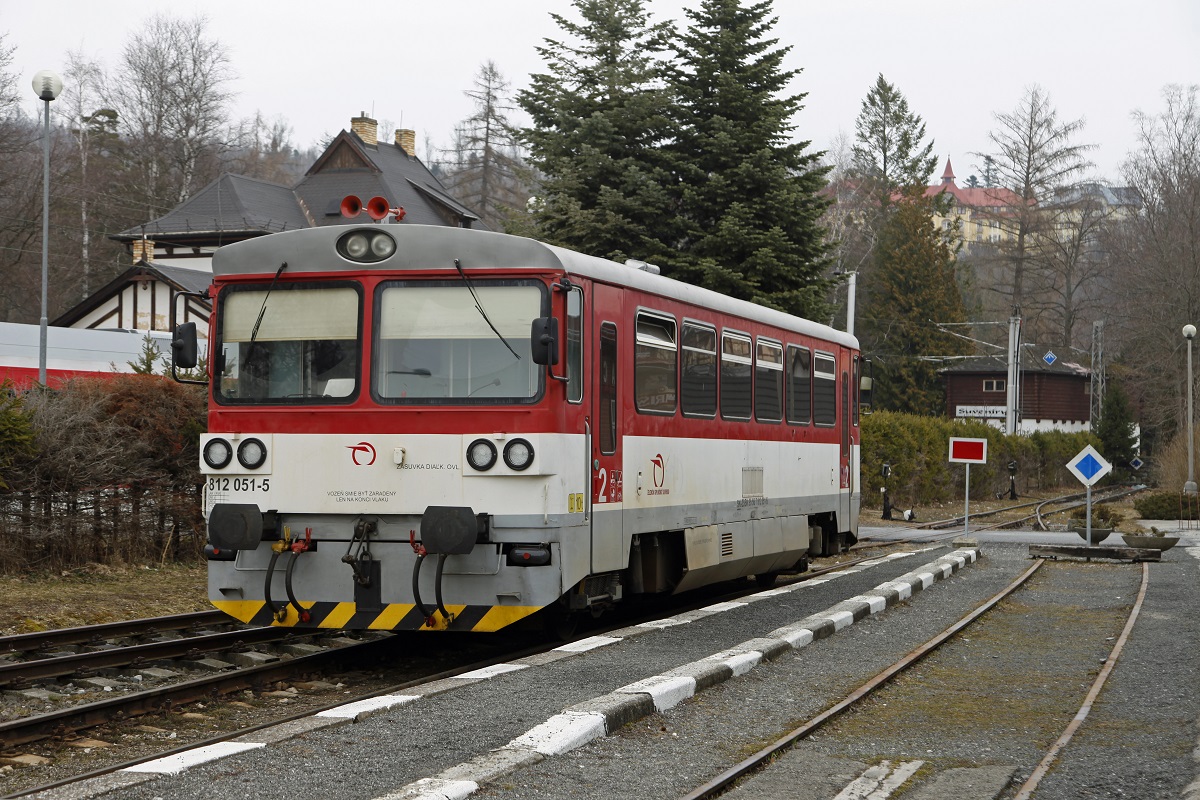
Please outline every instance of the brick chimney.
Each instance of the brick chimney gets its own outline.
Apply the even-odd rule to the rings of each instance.
[[[395,129],[395,144],[403,150],[408,156],[416,156],[415,149],[415,131],[410,129]]]
[[[365,144],[372,145],[377,145],[377,132],[378,124],[376,120],[366,116],[365,112],[360,112],[360,116],[351,119],[351,131],[359,136]]]
[[[148,263],[154,261],[154,241],[143,238],[132,241],[132,259],[134,264],[144,261]]]

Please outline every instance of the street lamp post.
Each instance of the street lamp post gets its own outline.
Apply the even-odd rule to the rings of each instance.
[[[1188,461],[1188,479],[1183,488],[1185,494],[1193,495],[1197,494],[1197,484],[1195,480],[1194,469],[1193,401],[1192,341],[1197,333],[1197,327],[1191,324],[1186,324],[1181,331],[1187,342],[1187,427]]]
[[[42,235],[41,294],[41,305],[39,351],[39,383],[46,386],[48,309],[48,250],[49,228],[49,193],[50,171],[49,163],[50,143],[50,103],[61,93],[63,86],[60,77],[52,71],[42,70],[34,76],[32,83],[35,94],[44,102],[44,135],[43,140],[44,172]]]

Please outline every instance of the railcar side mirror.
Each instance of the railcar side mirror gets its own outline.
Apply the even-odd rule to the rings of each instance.
[[[187,322],[175,327],[171,344],[173,363],[176,368],[188,370],[193,369],[197,366],[198,358],[197,326],[195,322]]]
[[[872,400],[873,378],[869,375],[860,376],[859,383],[859,400],[860,408],[867,410],[872,407]]]
[[[530,341],[532,361],[540,365],[552,366],[557,364],[559,360],[559,326],[557,317],[540,317],[532,320]]]

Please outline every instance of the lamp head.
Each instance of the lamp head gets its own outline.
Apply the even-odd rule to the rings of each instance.
[[[1197,332],[1196,325],[1188,324],[1183,327],[1182,331],[1183,335],[1186,339],[1190,340],[1194,338]]]
[[[63,86],[61,78],[55,73],[49,70],[42,70],[34,76],[32,83],[35,94],[42,100],[47,101],[52,101],[62,92]]]

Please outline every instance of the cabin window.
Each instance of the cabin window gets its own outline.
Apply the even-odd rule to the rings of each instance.
[[[640,312],[636,318],[634,389],[636,407],[640,412],[667,414],[673,414],[676,408],[677,372],[676,324],[674,319]]]
[[[808,349],[790,345],[787,349],[787,370],[788,380],[787,403],[787,418],[790,424],[808,425],[811,420],[811,392],[812,388],[811,365],[811,354]]]
[[[682,327],[681,346],[681,402],[683,414],[690,416],[714,417],[717,409],[717,370],[716,333],[715,329],[685,322]]]
[[[725,332],[722,338],[722,348],[720,382],[720,404],[722,417],[728,419],[749,420],[751,416],[752,392],[752,348],[750,336],[742,334]]]
[[[462,281],[394,282],[382,285],[376,303],[372,391],[380,402],[400,404],[458,404],[531,403],[540,396],[544,371],[533,364],[529,339],[532,320],[543,315],[547,297],[544,285],[521,281],[475,281],[470,287]]]
[[[601,326],[599,367],[600,373],[599,400],[599,431],[600,449],[603,454],[612,454],[616,452],[617,430],[617,331],[614,324],[606,322]]]
[[[814,360],[813,383],[814,406],[813,410],[814,422],[818,425],[832,425],[836,423],[837,402],[836,389],[836,362],[832,355],[817,353]]]
[[[583,294],[579,287],[574,287],[567,292],[566,334],[567,344],[567,398],[569,403],[578,403],[582,402],[583,388]]]
[[[985,379],[983,382],[983,391],[988,392],[1006,392],[1006,379]]]
[[[220,346],[216,362],[215,393],[219,403],[289,404],[348,403],[358,394],[361,312],[361,296],[358,287],[326,283],[319,285],[309,284],[257,285],[251,288],[232,288],[222,292],[217,310]]]
[[[783,413],[783,393],[784,387],[783,374],[783,349],[780,343],[759,339],[757,343],[754,379],[755,416],[759,421],[770,422],[781,422]]]

